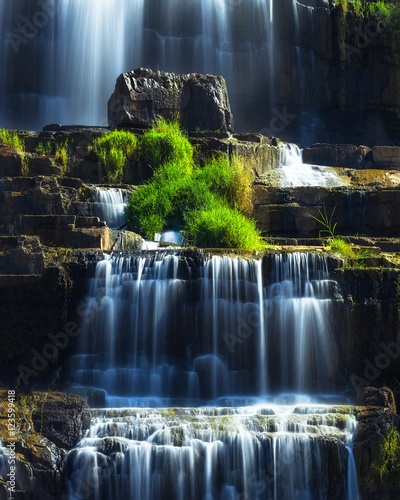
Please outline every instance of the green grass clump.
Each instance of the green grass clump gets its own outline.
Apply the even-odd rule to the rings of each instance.
[[[397,35],[400,33],[400,3],[393,3],[381,0],[379,0],[375,3],[368,3],[368,11],[369,17],[373,17],[379,22],[380,22],[387,28],[388,32]]]
[[[170,123],[163,120],[159,120],[158,124],[144,134],[140,141],[139,150],[139,159],[148,164],[154,171],[163,164],[171,162],[179,162],[183,169],[191,170],[193,163],[193,149],[188,139],[182,132],[178,122]]]
[[[367,249],[354,248],[354,246],[346,242],[342,237],[336,236],[336,237],[328,239],[328,246],[331,251],[340,255],[345,258],[345,266],[349,268],[356,268],[360,269],[368,267],[368,260],[376,256],[371,250]]]
[[[370,3],[368,6],[368,12],[373,15],[382,20],[389,18],[391,14],[394,7],[394,5],[386,2],[382,0],[379,0],[375,3]]]
[[[230,207],[235,208],[242,213],[246,215],[251,215],[253,208],[253,191],[251,187],[252,177],[251,171],[245,169],[244,163],[235,157],[229,159],[226,157],[220,157],[207,161],[203,168],[196,169],[194,176],[196,184],[203,190],[207,190],[216,195],[221,197]]]
[[[186,217],[185,237],[194,245],[199,247],[214,248],[239,248],[254,251],[260,251],[264,250],[266,245],[260,237],[260,231],[257,230],[255,221],[248,219],[236,209],[232,209],[221,202],[216,204],[213,208],[206,207],[206,209],[189,213]]]
[[[24,140],[19,138],[16,132],[11,132],[7,130],[3,129],[0,129],[0,144],[3,144],[11,147],[23,153],[25,152],[25,147]]]
[[[189,172],[181,168],[180,163],[167,163],[158,168],[151,180],[145,184],[140,186],[132,196],[127,208],[127,218],[133,230],[141,234],[150,239],[154,239],[154,234],[161,232],[167,228],[177,227],[182,225],[184,221],[183,214],[196,204],[192,178]]]
[[[346,242],[342,237],[335,235],[335,233],[337,222],[333,223],[333,218],[336,208],[336,204],[329,216],[327,210],[325,203],[323,203],[323,210],[318,209],[319,217],[312,217],[325,228],[319,231],[319,237],[321,238],[324,233],[328,237],[326,245],[330,251],[341,255],[345,260],[346,267],[351,267],[362,268],[366,267],[366,259],[373,257],[373,253],[367,249],[360,249],[354,248],[351,244]]]
[[[124,168],[127,161],[132,159],[137,149],[137,137],[131,133],[123,131],[115,131],[94,141],[93,147],[98,159],[98,165],[100,177],[111,183],[121,183],[123,179]]]
[[[40,142],[36,148],[35,150],[37,154],[41,155],[42,156],[48,156],[53,154],[53,143],[49,142],[44,142],[46,143]]]
[[[400,470],[400,434],[394,425],[390,430],[386,438],[380,447],[381,460],[379,464],[372,462],[372,469],[378,473],[381,481],[385,478],[399,472]]]
[[[29,171],[28,166],[28,159],[25,153],[25,145],[24,140],[20,138],[16,132],[11,132],[4,129],[0,129],[0,144],[6,145],[15,149],[21,153],[21,171],[22,175],[28,175]]]
[[[343,239],[341,237],[337,236],[337,237],[328,239],[328,244],[331,251],[335,253],[338,253],[347,258],[352,258],[356,257],[355,252],[353,249],[352,245],[348,243]]]
[[[246,218],[252,211],[251,173],[246,171],[242,162],[237,159],[218,158],[208,161],[203,168],[194,164],[192,147],[187,139],[179,129],[179,125],[162,122],[140,139],[140,158],[151,158],[154,173],[153,177],[133,193],[127,208],[127,219],[132,230],[150,239],[154,239],[154,235],[168,229],[183,229],[187,240],[195,246],[214,248],[240,248],[250,250],[261,250],[266,246],[255,226],[255,222]]]
[[[64,174],[66,172],[68,165],[69,156],[68,153],[68,140],[64,142],[66,143],[58,144],[56,145],[55,150],[54,157],[56,162],[62,166]]]
[[[334,9],[339,10],[345,15],[350,8],[360,16],[367,19],[374,19],[383,26],[391,33],[396,35],[400,33],[400,3],[387,0],[367,1],[369,0],[335,0]]]

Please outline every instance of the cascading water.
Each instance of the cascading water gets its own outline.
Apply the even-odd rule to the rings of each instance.
[[[84,323],[80,355],[72,360],[73,384],[106,390],[108,406],[165,406],[178,402],[221,404],[220,398],[225,398],[223,404],[228,404],[229,399],[266,396],[267,392],[285,391],[322,393],[332,391],[332,380],[337,380],[338,363],[333,331],[333,298],[338,288],[330,279],[325,260],[313,255],[294,254],[270,256],[267,261],[215,256],[198,260],[196,266],[178,255],[168,254],[164,256],[154,255],[112,255],[97,264],[91,283]]]
[[[247,78],[262,68],[269,68],[262,77],[268,84],[274,71],[273,52],[272,0],[258,0],[254,2],[238,2],[234,0],[201,0],[189,3],[185,0],[147,0],[46,0],[35,2],[23,2],[0,0],[0,38],[2,45],[0,62],[0,127],[39,129],[47,123],[94,125],[107,125],[106,104],[114,88],[116,78],[120,73],[142,66],[181,73],[194,72],[221,74],[226,78],[231,95],[231,104],[235,107],[234,93],[244,91],[244,85],[251,96],[255,91],[251,86],[258,85],[261,77]]]
[[[331,168],[303,163],[302,152],[297,145],[288,143],[281,143],[280,148],[280,171],[281,175],[280,186],[285,187],[314,186],[332,187],[344,185],[344,183],[336,173]]]
[[[68,376],[75,390],[106,391],[105,405],[120,408],[91,410],[92,424],[84,439],[67,456],[65,472],[70,500],[86,497],[95,500],[167,499],[220,500],[321,500],[326,499],[357,500],[358,493],[350,440],[356,424],[349,408],[316,403],[321,396],[303,396],[304,392],[319,394],[334,391],[333,383],[340,384],[333,321],[344,310],[336,282],[330,280],[328,263],[325,258],[309,254],[269,255],[260,260],[194,254],[148,253],[112,254],[96,264],[87,301],[81,311],[83,318],[80,354],[71,359]]]
[[[100,500],[162,499],[203,500],[322,500],[327,498],[357,500],[359,491],[347,482],[348,465],[352,460],[351,450],[347,446],[355,427],[355,418],[336,407],[322,406],[265,406],[238,408],[198,408],[158,410],[92,410],[92,426],[78,446],[67,455],[65,467],[70,500],[85,498]]]
[[[97,204],[97,214],[101,220],[106,221],[109,228],[116,228],[122,225],[125,221],[125,209],[127,202],[127,194],[124,190],[115,188],[100,188],[96,187],[95,197],[95,201]]]
[[[167,230],[160,233],[156,233],[155,236],[155,241],[162,242],[172,243],[176,244],[181,245],[181,246],[185,244],[184,233],[183,231],[175,230]]]

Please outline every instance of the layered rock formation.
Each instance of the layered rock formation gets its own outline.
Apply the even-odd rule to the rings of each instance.
[[[53,125],[42,133],[24,133],[28,152],[24,156],[9,147],[0,147],[0,310],[5,334],[0,351],[2,379],[23,388],[43,384],[58,385],[60,368],[69,354],[76,352],[80,331],[80,321],[85,308],[84,296],[89,261],[101,258],[101,250],[140,248],[140,236],[112,231],[96,216],[97,192],[102,182],[90,144],[105,130],[63,129]],[[347,240],[366,253],[353,261],[336,255],[328,260],[331,268],[333,312],[332,322],[340,352],[340,369],[332,379],[333,383],[355,395],[371,384],[380,385],[393,382],[397,375],[397,359],[400,354],[398,304],[398,286],[400,262],[397,254],[400,250],[399,231],[399,149],[393,146],[369,148],[365,146],[316,144],[304,152],[310,163],[333,166],[343,182],[342,188],[312,187],[283,188],[269,182],[266,174],[279,175],[282,145],[279,140],[259,134],[237,134],[197,131],[190,134],[200,164],[213,155],[240,155],[255,174],[255,216],[259,227],[277,247],[272,252],[312,251],[319,254],[325,251],[319,233],[321,226],[315,219],[325,207],[329,215],[335,210],[336,234],[348,234]],[[65,450],[73,446],[79,433],[87,425],[80,401],[41,395],[29,417],[21,416],[28,422],[27,433],[38,432],[42,454],[37,453],[38,443],[32,438],[19,436],[23,444],[20,460],[23,468],[21,494],[26,496],[29,461],[40,465],[34,471],[40,492],[46,490],[43,498],[57,498],[62,491],[60,477]],[[397,485],[386,480],[381,485],[376,475],[372,486],[366,479],[375,471],[374,464],[384,456],[381,447],[393,429],[399,428],[392,397],[386,390],[374,395],[369,390],[361,404],[371,406],[381,405],[381,409],[359,408],[356,413],[361,425],[355,440],[356,460],[365,499],[375,499],[383,487],[397,494]],[[41,142],[65,143],[67,139],[70,146],[68,164],[61,169],[53,156],[41,156],[35,151]],[[133,161],[126,168],[124,180],[130,184],[145,182],[151,173]],[[203,256],[196,251],[190,251],[184,256],[194,265]],[[92,404],[102,404],[105,393],[89,394]],[[348,325],[336,321],[346,309],[348,313]],[[268,272],[271,260],[268,255],[263,262],[264,271]],[[129,194],[134,188],[130,185],[117,186]],[[184,342],[177,341],[178,352]],[[132,128],[137,135],[144,131]],[[199,339],[193,337],[192,348]],[[77,416],[78,425],[71,423]],[[53,471],[50,485],[49,470]],[[362,232],[363,237],[353,235]]]

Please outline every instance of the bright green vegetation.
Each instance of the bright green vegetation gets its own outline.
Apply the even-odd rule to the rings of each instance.
[[[216,196],[220,196],[232,207],[236,207],[238,211],[246,215],[250,216],[253,209],[253,192],[251,187],[252,175],[250,171],[245,169],[244,162],[235,157],[229,160],[225,157],[220,157],[207,161],[203,168],[199,168],[195,170],[194,175],[197,188],[206,191],[208,191]]]
[[[341,8],[343,11],[347,11],[348,3],[348,1],[346,0],[335,0],[334,4],[334,8],[337,9]]]
[[[127,161],[132,159],[137,149],[137,137],[130,132],[120,131],[115,131],[94,141],[93,147],[98,159],[98,165],[100,177],[111,183],[121,183],[123,179],[124,168]]]
[[[46,156],[53,155],[54,143],[48,142],[42,143],[44,142],[40,142],[36,148],[36,153],[42,156]]]
[[[191,171],[193,163],[193,148],[185,136],[181,131],[178,122],[170,123],[160,119],[159,123],[144,134],[140,141],[138,149],[139,159],[145,162],[154,170],[164,163],[179,161],[182,169]]]
[[[28,175],[28,160],[25,154],[25,145],[24,140],[20,138],[16,132],[11,132],[4,129],[0,129],[0,143],[11,147],[15,149],[21,153],[21,163],[22,167],[21,170],[23,175]]]
[[[7,130],[3,129],[0,129],[0,144],[3,144],[11,147],[23,153],[25,152],[25,147],[23,139],[19,138],[16,132],[11,132]]]
[[[335,238],[335,230],[338,223],[333,223],[333,216],[336,209],[336,204],[333,209],[330,216],[328,216],[326,208],[325,203],[323,203],[323,210],[318,210],[319,214],[319,218],[313,216],[313,219],[320,223],[324,228],[319,231],[319,238],[324,232],[331,238]]]
[[[386,438],[380,447],[381,461],[379,464],[374,462],[371,467],[377,471],[381,480],[387,478],[392,474],[400,471],[400,434],[394,425],[390,430]]]
[[[324,233],[328,237],[326,245],[329,250],[340,255],[345,258],[345,263],[346,267],[362,268],[367,267],[365,260],[366,259],[373,257],[373,253],[367,249],[357,249],[351,244],[345,241],[342,237],[335,235],[335,232],[337,224],[333,222],[333,217],[336,209],[336,205],[333,209],[330,215],[328,215],[325,204],[323,204],[323,210],[318,210],[319,214],[319,217],[312,217],[325,228],[319,231],[319,237],[321,238]]]
[[[132,196],[127,209],[127,219],[132,229],[148,238],[153,239],[155,234],[169,228],[183,228],[188,242],[195,246],[213,248],[241,248],[247,250],[261,250],[266,246],[255,227],[255,222],[245,217],[251,213],[252,207],[251,175],[237,159],[218,158],[209,161],[201,168],[193,162],[193,149],[187,138],[180,130],[178,124],[161,122],[140,139],[138,148],[140,159],[148,158],[154,170],[154,175],[147,183],[139,187]]]
[[[183,214],[197,206],[196,194],[190,173],[183,170],[178,163],[166,163],[158,168],[149,182],[139,187],[130,200],[127,211],[127,219],[131,226],[132,230],[148,238],[153,239],[155,233],[160,232],[167,228],[177,227],[183,225]]]
[[[55,150],[54,154],[55,160],[58,163],[63,167],[64,172],[66,171],[68,164],[68,141],[64,141],[66,142],[62,144],[57,144]]]
[[[328,239],[328,244],[329,250],[340,255],[345,258],[345,266],[348,267],[361,269],[363,268],[372,267],[368,259],[371,259],[377,256],[372,251],[368,249],[356,248],[351,244],[346,242],[342,237],[336,236],[336,237]],[[381,267],[381,264],[373,264],[373,267]]]
[[[256,251],[261,251],[265,248],[265,244],[260,237],[260,233],[256,228],[256,224],[254,220],[247,219],[237,210],[224,205],[223,202],[215,205],[213,208],[208,207],[202,210],[191,212],[185,218],[186,225],[185,227],[188,234],[188,239],[198,247],[217,248],[238,248]]]
[[[42,156],[54,156],[55,161],[62,167],[64,173],[67,171],[69,157],[68,152],[68,139],[64,143],[58,144],[52,141],[40,142],[36,148],[36,153]]]
[[[389,0],[377,0],[376,2],[365,0],[335,0],[334,7],[336,9],[340,9],[344,14],[351,8],[361,16],[368,19],[374,19],[378,22],[383,24],[391,33],[398,33],[400,30],[400,4],[398,1],[394,2],[390,2]]]
[[[338,237],[331,238],[328,240],[328,244],[332,252],[341,254],[343,256],[348,258],[352,258],[355,257],[354,251],[352,245],[348,243],[343,239],[341,237],[337,236]]]

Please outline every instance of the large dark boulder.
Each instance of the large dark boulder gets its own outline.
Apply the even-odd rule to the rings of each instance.
[[[231,112],[226,83],[222,76],[192,73],[183,75],[140,68],[120,75],[117,80],[115,90],[108,103],[108,120],[111,127],[123,126],[138,127],[148,127],[154,124],[158,118],[173,120],[178,118],[183,128],[192,131],[199,129],[206,130],[218,130],[222,132],[233,132],[233,117]]]

